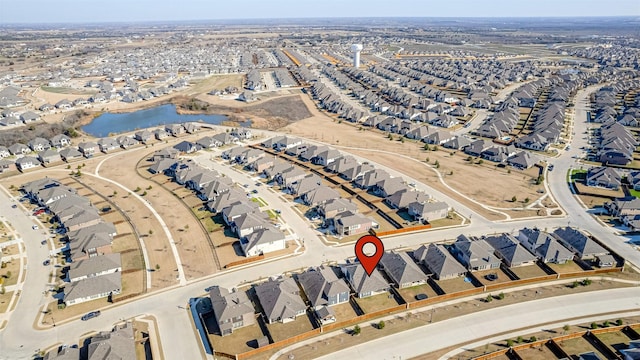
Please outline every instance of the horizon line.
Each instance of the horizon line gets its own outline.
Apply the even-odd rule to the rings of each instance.
[[[10,22],[0,23],[0,27],[11,25],[66,25],[70,24],[79,25],[112,24],[158,23],[199,22],[219,22],[242,21],[269,21],[284,20],[288,21],[297,20],[319,20],[342,19],[378,19],[382,20],[405,19],[446,19],[450,20],[461,19],[481,19],[485,20],[498,19],[513,19],[517,20],[522,19],[603,19],[622,18],[635,19],[640,22],[640,14],[636,15],[608,15],[604,16],[596,15],[584,15],[580,16],[562,15],[528,16],[493,16],[489,17],[485,16],[342,16],[320,17],[268,17],[262,18],[258,17],[246,18],[222,18],[200,19],[171,19],[153,20],[149,19],[145,20],[105,20],[91,21],[75,20],[59,22]],[[360,26],[355,23],[354,26]]]

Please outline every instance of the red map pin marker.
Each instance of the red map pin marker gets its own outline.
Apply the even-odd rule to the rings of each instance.
[[[368,276],[370,276],[374,269],[375,269],[384,253],[384,246],[381,240],[377,236],[371,235],[365,235],[358,239],[355,245],[355,254],[365,270]],[[376,249],[372,256],[368,256],[363,252],[363,248],[368,242],[374,245]]]

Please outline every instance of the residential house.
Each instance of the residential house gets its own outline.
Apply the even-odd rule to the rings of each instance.
[[[382,269],[389,277],[393,282],[397,288],[405,288],[425,284],[427,283],[428,277],[411,258],[406,252],[385,252],[380,260],[379,264]]]
[[[254,230],[250,234],[246,236],[246,239],[240,241],[243,251],[247,257],[255,256],[286,249],[286,242],[285,235],[280,231],[274,227],[267,224],[265,227]]]
[[[165,129],[157,129],[152,131],[154,137],[158,140],[162,140],[168,137],[169,135]]]
[[[24,157],[18,158],[15,163],[18,169],[22,172],[26,170],[39,167],[41,165],[39,160],[36,158],[30,156],[26,156]]]
[[[210,136],[206,136],[196,141],[196,144],[200,146],[205,149],[212,149],[223,145],[223,143]]]
[[[8,150],[11,154],[16,156],[28,154],[31,150],[30,148],[25,145],[20,143],[16,143],[8,147]]]
[[[134,137],[136,140],[144,144],[146,144],[153,138],[153,134],[150,131],[146,130],[143,130],[135,132]]]
[[[101,332],[91,337],[90,342],[87,347],[87,360],[123,359],[135,359],[137,355],[136,346],[136,340],[134,337],[134,331],[132,323],[129,321],[124,324],[115,326],[111,332]]]
[[[301,179],[296,181],[288,186],[288,191],[293,195],[297,197],[302,197],[306,194],[316,189],[322,185],[322,181],[318,175],[312,173],[307,175]]]
[[[70,160],[77,159],[82,157],[82,153],[77,150],[78,149],[72,148],[65,148],[60,150],[59,154],[62,160],[69,162]]]
[[[185,128],[180,124],[169,124],[165,126],[165,131],[171,135],[175,137],[182,136],[185,132]]]
[[[554,237],[567,248],[577,254],[578,257],[583,260],[594,259],[598,256],[609,254],[609,251],[604,248],[585,234],[577,229],[567,227],[556,229],[553,233]]]
[[[412,253],[416,262],[422,263],[433,275],[438,280],[446,280],[456,278],[466,274],[467,270],[463,265],[456,260],[442,244],[430,244],[427,246],[423,245]]]
[[[419,191],[413,191],[408,188],[404,188],[388,196],[384,201],[391,207],[397,209],[403,209],[407,208],[410,204],[416,202],[420,203],[424,203],[429,200],[429,196],[423,192]]]
[[[91,257],[87,259],[72,262],[67,274],[69,282],[72,282],[104,275],[116,272],[122,271],[121,258],[120,253],[113,253]]]
[[[109,153],[109,152],[119,148],[120,146],[117,142],[117,141],[111,138],[102,138],[97,141],[97,144],[101,152],[105,153]]]
[[[191,141],[183,141],[173,146],[173,148],[177,150],[181,153],[189,154],[192,153],[199,151],[201,148],[198,144],[190,142]]]
[[[222,133],[216,134],[212,136],[214,140],[215,140],[223,145],[227,145],[229,144],[236,143],[239,141],[238,137],[234,136],[229,133],[224,132]]]
[[[252,304],[247,296],[246,292],[242,291],[232,290],[231,292],[227,289],[216,285],[210,288],[209,295],[212,305],[214,317],[222,336],[231,335],[235,329],[256,324],[255,312]]]
[[[91,141],[87,142],[82,142],[78,144],[78,150],[82,153],[84,157],[89,158],[93,156],[98,149],[98,145],[95,143]]]
[[[347,211],[349,211],[353,213],[357,212],[358,208],[356,204],[350,200],[341,198],[337,198],[335,199],[331,199],[318,206],[318,212],[322,217],[326,219],[330,219],[334,218],[338,214]]]
[[[508,267],[516,267],[536,264],[535,263],[537,258],[519,243],[518,240],[509,234],[500,234],[502,235],[484,237],[484,240],[495,249],[494,255],[503,260]]]
[[[259,206],[257,203],[250,201],[240,201],[232,204],[224,208],[222,212],[223,219],[227,225],[231,226],[234,222],[236,218],[240,217],[241,215],[250,213],[259,212]]]
[[[50,139],[50,143],[52,147],[59,148],[65,147],[71,145],[71,138],[68,136],[64,134],[59,134],[54,136]]]
[[[72,282],[64,287],[64,294],[63,301],[68,306],[74,305],[88,301],[106,297],[110,297],[121,293],[122,286],[121,279],[121,272],[115,272],[113,273]]]
[[[588,170],[585,181],[587,186],[602,187],[615,190],[619,189],[621,185],[621,177],[615,169],[608,167],[596,167]]]
[[[304,291],[312,307],[317,310],[323,307],[335,305],[347,302],[349,298],[350,289],[346,282],[342,279],[338,278],[336,274],[332,268],[322,266],[297,275],[297,279]]]
[[[282,278],[278,279],[271,279],[254,287],[255,292],[262,309],[264,317],[267,323],[271,324],[277,322],[285,323],[293,321],[299,316],[305,315],[307,307],[300,296],[300,291],[298,286],[293,278]]]
[[[364,298],[388,292],[390,286],[378,270],[374,269],[372,273],[368,275],[360,263],[353,263],[340,266],[340,268],[346,280],[353,290],[358,298]]]
[[[134,146],[139,144],[138,141],[133,138],[129,136],[120,136],[116,138],[116,141],[122,149],[127,149]]]
[[[522,245],[541,259],[545,263],[550,263],[563,264],[573,259],[574,255],[573,252],[566,248],[550,234],[538,229],[524,228],[519,231],[518,240]]]
[[[364,189],[372,189],[376,184],[391,177],[386,171],[379,169],[375,169],[365,173],[360,177],[355,178],[354,183],[357,186]]]
[[[347,211],[334,215],[333,222],[336,234],[340,236],[348,236],[360,234],[368,232],[370,228],[377,229],[379,225],[374,220],[359,213]]]
[[[45,164],[49,164],[59,162],[63,160],[57,151],[52,149],[47,149],[49,150],[45,150],[38,153],[38,158],[41,163]]]
[[[2,146],[0,146],[0,158],[3,158],[11,156],[10,152],[9,151],[6,147]]]
[[[320,185],[313,190],[306,193],[301,197],[304,203],[312,207],[320,205],[330,200],[340,198],[340,193],[333,189],[324,185]]]
[[[403,190],[408,189],[407,185],[405,184],[403,179],[399,177],[392,178],[390,177],[381,180],[374,185],[371,191],[376,195],[385,198],[399,191]]]
[[[35,152],[39,152],[50,149],[51,146],[49,140],[43,138],[37,137],[28,142],[28,144],[27,144],[31,150]]]
[[[524,170],[530,168],[540,161],[538,158],[529,152],[525,151],[522,151],[512,156],[507,159],[507,164],[512,166],[517,169]]]
[[[239,238],[243,238],[247,236],[260,229],[266,228],[269,224],[269,219],[267,214],[262,212],[252,212],[254,213],[243,214],[235,219],[231,227],[234,232],[236,233]]]
[[[443,202],[428,202],[414,201],[409,204],[407,208],[408,210],[408,214],[418,221],[425,223],[445,218],[449,215],[450,207],[447,203]]]
[[[604,207],[611,216],[618,218],[622,218],[630,216],[634,216],[640,214],[640,199],[633,196],[628,196],[630,197],[618,198],[610,202],[604,203]]]
[[[494,254],[494,250],[486,241],[473,237],[470,238],[464,235],[459,235],[456,241],[452,246],[452,252],[456,257],[468,270],[477,271],[499,268],[501,262]]]
[[[9,160],[1,159],[0,160],[0,174],[6,173],[8,172],[17,170],[17,166],[16,166],[15,162]]]

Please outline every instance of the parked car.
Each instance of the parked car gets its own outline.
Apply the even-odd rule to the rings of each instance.
[[[46,239],[45,239],[41,241],[41,245],[46,245],[47,241]]]
[[[92,311],[82,316],[81,320],[86,321],[95,317],[99,316],[102,313],[99,311]]]
[[[38,230],[39,228],[39,226],[37,225],[33,225],[32,228],[34,230]]]
[[[51,264],[51,263],[50,259],[48,259],[44,261],[43,264],[45,266],[47,266]]]
[[[257,194],[259,192],[255,189],[253,190],[252,191],[253,194]]]
[[[13,204],[12,207],[14,209],[18,208],[17,207],[17,204]]]

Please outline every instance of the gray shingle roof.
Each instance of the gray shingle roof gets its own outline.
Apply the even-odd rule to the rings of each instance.
[[[256,294],[259,300],[263,310],[268,319],[275,320],[293,317],[306,310],[306,306],[299,294],[299,288],[294,279],[290,278],[284,278],[286,279],[270,280],[255,287]]]

